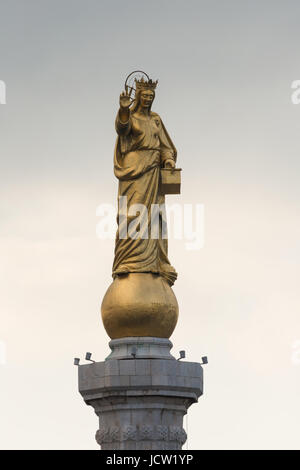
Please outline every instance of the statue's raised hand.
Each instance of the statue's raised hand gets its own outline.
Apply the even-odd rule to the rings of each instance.
[[[126,91],[121,93],[120,98],[120,107],[123,109],[129,109],[129,108],[133,101],[131,98],[132,89],[131,88],[129,92],[127,87],[126,86]]]

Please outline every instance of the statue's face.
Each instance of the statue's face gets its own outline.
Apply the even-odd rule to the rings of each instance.
[[[142,91],[140,97],[140,103],[142,107],[149,108],[151,105],[153,101],[154,97],[154,93],[150,90],[144,90],[146,91]]]

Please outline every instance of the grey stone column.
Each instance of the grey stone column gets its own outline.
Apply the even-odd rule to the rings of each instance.
[[[124,338],[111,341],[110,345],[112,352],[105,361],[82,365],[78,366],[79,378],[79,390],[86,403],[92,406],[99,417],[99,428],[96,434],[96,439],[102,450],[180,450],[187,437],[183,427],[183,418],[191,404],[197,402],[203,391],[203,370],[199,363],[178,361],[169,353],[173,343],[166,339],[154,338]]]

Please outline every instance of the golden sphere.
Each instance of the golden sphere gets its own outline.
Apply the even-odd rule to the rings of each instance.
[[[178,305],[177,300],[173,291],[166,280],[159,275],[148,273],[128,273],[130,274],[119,275],[109,287],[104,297],[101,308],[102,318],[105,329],[111,339],[127,337],[154,337],[169,338],[174,331],[178,318]]]

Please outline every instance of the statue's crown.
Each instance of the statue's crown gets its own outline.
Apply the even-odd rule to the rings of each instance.
[[[142,90],[140,89],[149,90],[155,90],[156,86],[157,86],[158,80],[154,81],[153,82],[151,78],[147,81],[146,82],[142,76],[141,80],[139,80],[135,79],[136,89],[137,90]]]

